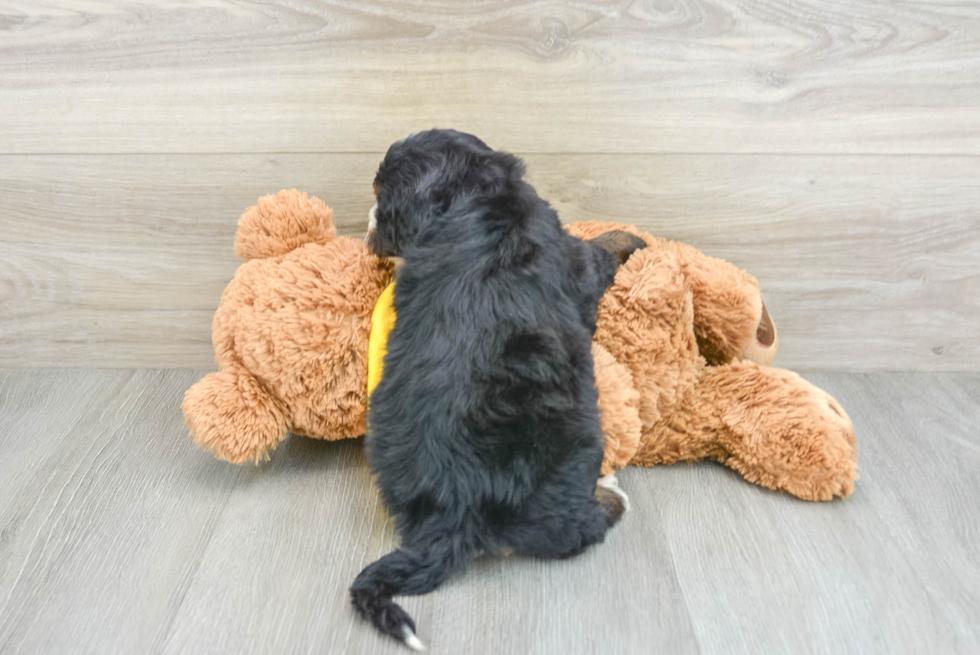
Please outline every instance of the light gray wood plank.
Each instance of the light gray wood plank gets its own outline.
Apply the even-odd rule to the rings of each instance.
[[[825,373],[806,376],[838,399],[856,422],[863,474],[851,499],[829,503],[807,503],[748,484],[735,473],[714,464],[626,470],[620,475],[635,507],[602,546],[568,562],[481,561],[430,595],[403,599],[435,653],[697,652],[706,653],[974,653],[980,646],[980,525],[971,509],[980,501],[980,375],[976,374]],[[0,461],[0,490],[8,500],[0,509],[0,648],[4,653],[135,652],[194,653],[399,653],[403,649],[353,617],[345,590],[361,567],[393,548],[392,524],[379,504],[359,441],[327,443],[292,437],[261,467],[236,467],[215,461],[190,443],[176,406],[181,393],[202,371],[0,370],[0,444],[17,451],[36,445],[37,461]],[[37,440],[23,431],[37,427]]]
[[[392,524],[379,504],[360,441],[328,443],[292,438],[275,452],[270,466],[249,470],[234,492],[171,631],[164,653],[400,653],[405,647],[379,634],[352,614],[346,590],[362,567],[393,549]],[[523,560],[481,561],[431,595],[398,600],[416,618],[420,633],[434,653],[570,653],[642,652],[651,643],[662,645],[666,652],[695,653],[698,649],[658,524],[632,525],[612,532],[603,546],[566,563]]]
[[[980,422],[977,376],[830,373],[808,377],[836,396],[854,420],[857,432],[862,476],[851,499],[827,504],[808,504],[749,485],[732,472],[713,465],[626,471],[623,481],[636,507],[659,514],[702,650],[706,653],[784,653],[862,652],[873,653],[973,653],[980,647],[980,554],[974,508],[980,496],[977,426]]]
[[[412,131],[440,124],[478,133],[498,147],[537,152],[771,152],[980,154],[980,10],[973,2],[885,3],[846,0],[797,2],[716,0],[548,3],[427,3],[195,0],[168,7],[144,1],[8,2],[0,6],[0,116],[0,152],[375,152]]]
[[[564,562],[543,562],[524,559],[480,562],[469,572],[450,581],[433,599],[426,602],[416,618],[423,617],[434,651],[445,652],[525,653],[559,655],[563,653],[644,653],[653,650],[666,653],[701,653],[692,625],[696,607],[690,607],[680,585],[661,524],[647,514],[631,512],[608,535],[604,543],[579,557]]]
[[[924,157],[628,155],[527,155],[531,180],[567,221],[594,219],[625,221],[662,236],[688,242],[751,271],[759,278],[782,339],[777,365],[793,368],[840,370],[881,369],[976,370],[980,365],[980,341],[975,337],[980,308],[980,157]],[[0,156],[0,304],[0,363],[10,366],[53,365],[140,367],[208,366],[212,361],[210,323],[222,291],[240,262],[231,249],[237,217],[261,195],[296,185],[332,204],[342,234],[363,235],[372,198],[370,183],[381,155]]]
[[[18,548],[36,537],[36,525],[48,510],[52,501],[50,490],[56,488],[59,466],[75,441],[83,418],[91,406],[99,407],[117,395],[134,373],[130,371],[96,371],[84,369],[53,370],[43,374],[31,369],[0,370],[0,462],[0,591],[0,617],[8,600],[4,592],[10,589],[20,574],[22,562]]]
[[[93,405],[97,406],[112,398],[133,374],[128,371],[97,371],[78,368],[55,371],[42,375],[32,369],[0,369],[0,449],[4,453],[0,460],[0,498],[12,498],[34,478],[53,466],[51,460],[57,461],[63,453],[85,411]],[[20,520],[7,518],[4,523],[9,527]],[[6,532],[2,543],[9,543],[10,532]],[[14,508],[13,503],[4,508]]]
[[[165,644],[162,653],[202,653],[333,652],[348,639],[354,622],[345,591],[362,565],[392,549],[392,525],[380,507],[359,441],[322,442],[292,437],[274,453],[271,464],[246,469],[225,510],[225,514],[199,568]]]
[[[531,167],[533,177],[548,169],[542,191],[558,208],[564,220],[611,219],[639,225],[658,235],[695,245],[708,254],[729,260],[757,277],[780,334],[780,350],[774,365],[790,368],[834,370],[979,370],[980,358],[980,216],[980,158],[704,156],[667,157],[613,156],[570,158],[557,155]]]
[[[36,371],[4,374],[0,402],[0,416],[33,417],[33,426],[22,418],[3,423],[3,441],[31,445],[42,465],[31,467],[15,460],[16,469],[5,473],[1,483],[5,498],[0,516],[3,538],[0,550],[0,651],[7,653],[117,653],[154,652],[165,637],[239,472],[200,454],[187,437],[178,405],[184,389],[200,377],[200,371]],[[46,394],[23,392],[32,388],[49,390]]]

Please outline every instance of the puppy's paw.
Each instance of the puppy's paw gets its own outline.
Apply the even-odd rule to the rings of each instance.
[[[624,511],[630,511],[631,507],[628,495],[622,490],[614,473],[610,473],[598,479],[597,486],[607,489],[618,495],[622,499],[624,507]]]
[[[619,486],[615,474],[610,474],[598,479],[596,488],[595,496],[606,519],[607,523],[610,527],[619,521],[623,514],[631,509],[628,496]]]

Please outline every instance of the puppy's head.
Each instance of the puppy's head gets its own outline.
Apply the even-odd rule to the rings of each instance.
[[[415,134],[391,146],[379,168],[374,183],[377,203],[369,215],[368,243],[375,254],[381,257],[400,257],[460,201],[475,198],[492,198],[504,193],[511,184],[521,180],[525,169],[519,159],[506,153],[493,151],[477,137],[451,130],[433,130]]]

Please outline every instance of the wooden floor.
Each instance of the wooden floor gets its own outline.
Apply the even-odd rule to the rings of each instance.
[[[430,595],[404,599],[432,653],[706,653],[731,654],[840,653],[980,653],[980,374],[826,373],[806,376],[841,400],[858,428],[862,477],[851,499],[823,504],[804,503],[748,484],[727,469],[711,464],[626,470],[621,476],[634,508],[601,546],[570,562],[481,561]],[[0,369],[0,626],[0,651],[6,655],[80,653],[407,653],[353,616],[345,591],[361,567],[392,548],[392,529],[371,481],[360,441],[326,443],[291,437],[265,466],[241,468],[217,461],[190,443],[177,408],[183,392],[204,371],[172,370]]]

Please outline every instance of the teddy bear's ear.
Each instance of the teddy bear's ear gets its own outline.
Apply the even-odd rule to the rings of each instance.
[[[235,239],[235,253],[244,259],[266,258],[285,254],[307,243],[324,244],[336,238],[336,229],[332,216],[332,210],[319,199],[293,189],[260,198],[258,204],[247,209],[240,218]]]
[[[634,226],[615,222],[593,221],[582,221],[565,225],[565,229],[572,235],[584,240],[591,240],[603,234],[613,231],[625,232],[642,238],[648,245],[652,245],[652,238],[649,234],[642,233]]]

